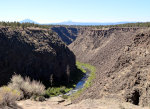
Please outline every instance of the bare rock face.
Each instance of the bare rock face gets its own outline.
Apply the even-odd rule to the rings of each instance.
[[[76,38],[78,35],[78,33],[80,29],[76,27],[67,27],[59,26],[57,27],[58,26],[50,28],[55,32],[56,32],[63,42],[64,42],[68,45],[72,43]]]
[[[75,54],[78,60],[85,62],[89,62],[95,65],[101,64],[104,59],[103,57],[105,56],[105,60],[106,58],[108,59],[113,52],[113,55],[117,54],[120,49],[126,45],[130,43],[131,43],[133,37],[131,36],[135,34],[138,29],[139,28],[116,28],[100,29],[88,28],[86,29],[81,29],[76,40],[73,43],[69,45],[69,47]],[[100,60],[102,61],[98,62],[96,62]]]
[[[57,35],[50,30],[34,29],[25,29],[27,30],[16,29],[14,30],[10,28],[2,28],[1,26],[0,31],[0,45],[1,43],[0,50],[0,85],[3,85],[8,83],[11,77],[14,73],[15,72],[16,74],[20,74],[23,76],[28,76],[33,79],[37,80],[41,80],[44,84],[48,85],[50,82],[50,77],[54,78],[53,79],[53,84],[58,84],[68,82],[70,73],[71,71],[73,74],[73,70],[77,67],[75,67],[75,57],[74,55],[63,42],[59,39]]]
[[[144,30],[142,30],[134,36],[134,38],[131,44],[125,47],[129,49],[124,49],[124,51],[118,59],[115,65],[111,71],[107,73],[111,74],[110,75],[115,77],[116,78],[112,79],[110,84],[106,88],[107,92],[112,93],[121,93],[125,100],[132,103],[136,105],[147,106],[149,106],[150,102],[150,60],[150,30],[146,29]],[[116,77],[117,75],[121,77]]]
[[[91,98],[101,98],[103,97],[118,98],[121,100],[133,103],[133,104],[138,105],[147,106],[150,102],[150,92],[149,88],[150,84],[149,82],[150,78],[149,79],[150,71],[150,32],[148,29],[136,28],[110,28],[108,29],[103,29],[99,30],[95,29],[88,29],[80,32],[79,36],[77,38],[69,47],[75,54],[77,58],[77,60],[79,60],[83,62],[91,63],[93,65],[97,67],[96,77],[93,81],[93,82],[92,86],[85,91],[75,102],[77,102],[84,99]]]

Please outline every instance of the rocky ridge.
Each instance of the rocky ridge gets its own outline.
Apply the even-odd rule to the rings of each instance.
[[[149,33],[150,35],[149,29],[143,28],[109,28],[107,29],[89,29],[82,31],[80,31],[79,35],[77,38],[69,47],[75,54],[77,58],[77,60],[79,60],[83,62],[91,63],[93,65],[97,67],[96,77],[93,81],[93,85],[89,88],[83,93],[81,95],[75,102],[78,102],[84,99],[88,99],[89,98],[94,99],[98,99],[103,97],[110,98],[116,98],[122,100],[120,101],[125,101],[130,102],[136,105],[146,106],[148,105],[150,100],[148,96],[149,96],[149,60],[149,55],[150,57],[149,50],[150,50],[149,45],[149,38],[150,40]]]

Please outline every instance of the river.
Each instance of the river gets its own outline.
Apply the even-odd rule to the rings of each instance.
[[[84,85],[89,76],[91,72],[90,70],[83,66],[81,67],[86,71],[85,74],[81,80],[77,83],[76,87],[64,95],[69,95],[67,96],[71,95],[84,87]]]

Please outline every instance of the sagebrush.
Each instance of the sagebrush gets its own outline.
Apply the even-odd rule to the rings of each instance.
[[[25,78],[25,79],[20,76],[22,75],[14,75],[11,80],[11,81],[8,86],[14,89],[19,90],[23,93],[24,97],[25,98],[29,98],[33,96],[39,96],[44,94],[45,92],[45,86],[39,81],[32,80],[31,82],[31,79],[28,77]]]
[[[9,106],[14,105],[16,100],[20,100],[22,97],[22,93],[19,91],[6,86],[4,86],[0,88],[0,107]]]

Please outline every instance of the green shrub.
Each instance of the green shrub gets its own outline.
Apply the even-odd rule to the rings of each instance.
[[[33,96],[33,95],[38,96],[43,95],[45,92],[45,87],[41,82],[33,80],[32,82],[29,77],[27,77],[24,79],[19,75],[14,75],[11,80],[11,81],[8,86],[14,89],[22,91],[25,98],[29,98]]]
[[[67,88],[64,86],[60,87],[52,87],[47,89],[45,93],[47,97],[48,96],[51,97],[61,95],[59,94],[64,94],[70,91],[72,88]]]
[[[20,100],[22,97],[22,93],[19,91],[6,86],[4,86],[0,88],[0,107],[14,105],[16,100]]]
[[[64,99],[68,99],[68,96],[63,94],[62,97]]]

